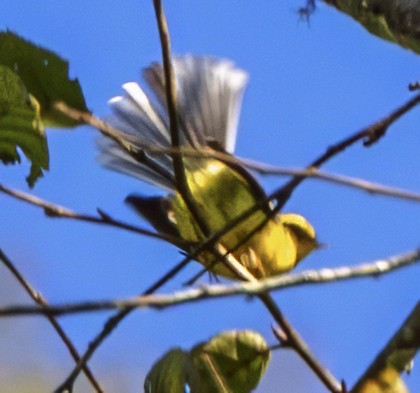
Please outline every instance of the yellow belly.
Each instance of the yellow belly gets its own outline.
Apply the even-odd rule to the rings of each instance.
[[[233,250],[232,254],[257,278],[272,276],[292,269],[296,263],[296,237],[282,224],[280,215],[267,219],[267,213],[262,210],[258,210],[250,216],[221,237],[220,242],[225,249]],[[252,207],[257,203],[256,196],[246,179],[239,173],[227,165],[219,161],[211,159],[203,159],[200,166],[194,163],[196,169],[187,171],[187,178],[191,192],[197,207],[209,231],[213,233],[220,231],[230,222]],[[190,242],[199,243],[206,239],[178,194],[171,199],[174,216],[174,220],[182,238]],[[211,252],[202,252],[197,259],[212,272],[230,278],[235,278],[234,274],[226,267],[222,261],[217,261]],[[255,229],[262,225],[266,221],[264,225],[254,233]]]

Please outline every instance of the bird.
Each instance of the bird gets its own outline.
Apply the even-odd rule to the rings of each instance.
[[[245,88],[248,81],[248,74],[229,60],[205,56],[184,55],[172,58],[171,64],[175,79],[179,132],[179,148],[182,153],[183,168],[190,195],[202,221],[200,225],[181,192],[177,190],[165,89],[165,79],[162,66],[155,62],[143,70],[144,88],[134,81],[123,85],[124,93],[109,100],[112,113],[107,120],[114,132],[101,138],[99,161],[107,168],[132,176],[155,186],[164,191],[164,195],[150,196],[130,194],[125,201],[161,235],[168,236],[173,244],[189,255],[212,234],[221,233],[218,243],[231,253],[242,266],[257,279],[275,276],[290,271],[306,256],[319,247],[314,228],[304,216],[298,214],[277,212],[254,175],[234,157],[239,117]],[[230,279],[238,279],[237,274],[207,247],[194,256],[210,273]],[[245,215],[243,219],[228,229],[229,223]],[[246,215],[253,208],[253,213]]]

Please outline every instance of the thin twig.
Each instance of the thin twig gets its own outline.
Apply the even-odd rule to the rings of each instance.
[[[180,132],[178,122],[178,114],[176,90],[176,80],[171,59],[171,54],[170,39],[166,19],[161,0],[153,0],[154,8],[159,32],[162,55],[166,98],[169,120],[169,126],[171,138],[171,145],[173,149],[180,149]],[[179,153],[173,153],[172,158],[175,177],[176,189],[179,194],[185,203],[188,210],[198,225],[202,233],[207,237],[211,235],[211,231],[208,225],[196,203],[188,183],[183,158],[182,151]],[[242,266],[238,262],[237,269],[242,270]],[[216,257],[220,257],[219,253],[215,250]]]
[[[305,362],[331,393],[341,393],[342,391],[340,382],[336,380],[332,373],[322,365],[310,350],[310,349],[306,343],[283,314],[270,296],[264,295],[259,295],[259,297],[281,328],[287,337],[288,346],[294,349],[296,352]]]
[[[150,237],[181,245],[182,243],[182,239],[162,234],[116,220],[99,208],[98,211],[99,217],[85,214],[78,213],[67,208],[48,202],[30,194],[4,186],[5,185],[0,184],[0,191],[12,197],[23,201],[43,209],[45,214],[49,217],[65,218],[94,223],[107,225],[123,229]]]
[[[171,54],[170,39],[166,19],[161,0],[153,0],[156,18],[160,37],[163,65],[165,89],[169,120],[169,126],[171,138],[171,147],[174,149],[180,149],[180,132],[178,124],[178,114],[176,90],[176,80],[171,59]],[[211,231],[201,211],[197,205],[188,183],[183,159],[182,150],[181,153],[173,153],[172,158],[175,177],[176,189],[179,194],[185,203],[188,210],[199,227],[205,238],[211,235]],[[244,279],[244,269],[240,263],[232,260],[226,262],[227,257],[225,253],[220,254],[216,245],[212,247],[209,245],[209,249],[214,252],[215,256],[225,263],[229,269],[237,273],[238,278]]]
[[[159,33],[161,45],[162,57],[164,76],[164,83],[169,121],[169,129],[171,137],[171,145],[173,149],[179,149],[181,145],[180,140],[180,133],[178,121],[178,112],[176,90],[176,80],[171,59],[171,54],[170,39],[166,19],[161,0],[153,0],[154,7]],[[172,157],[175,179],[176,189],[184,201],[188,209],[203,231],[205,233],[210,231],[206,231],[206,223],[196,203],[189,186],[187,178],[182,154],[173,153]]]
[[[165,87],[170,125],[171,142],[173,148],[180,148],[180,139],[178,123],[178,115],[176,95],[176,84],[173,69],[171,62],[171,53],[169,33],[167,27],[166,18],[163,9],[161,0],[153,0],[160,36],[165,80]],[[190,189],[187,179],[182,154],[173,154],[172,156],[177,189],[192,216],[206,239],[212,232],[197,205]],[[209,246],[209,250],[229,268],[240,279],[247,281],[257,281],[232,255],[227,253],[219,243],[212,246]],[[268,293],[259,295],[267,302],[274,304]]]
[[[125,306],[119,307],[112,307],[121,309],[109,318],[103,328],[95,338],[90,342],[88,347],[81,357],[78,363],[64,382],[54,391],[55,393],[66,392],[66,389],[71,389],[84,364],[86,364],[105,339],[112,333],[122,320],[124,320],[136,307],[127,303]],[[183,269],[190,260],[189,258],[186,258],[178,264],[145,291],[143,293],[139,298],[150,295],[157,290]]]
[[[146,291],[144,295],[128,299],[97,301],[80,302],[72,304],[56,305],[50,305],[47,310],[42,310],[38,307],[28,306],[13,306],[0,308],[0,317],[26,315],[39,315],[50,314],[56,316],[77,313],[129,308],[152,308],[161,309],[208,299],[222,298],[241,295],[254,296],[267,291],[279,291],[306,285],[316,285],[334,283],[339,281],[352,280],[360,278],[375,278],[409,266],[420,261],[420,250],[415,250],[410,252],[393,256],[383,259],[364,263],[354,266],[344,266],[331,269],[309,270],[300,273],[288,274],[260,280],[255,282],[238,282],[226,285],[217,284],[209,285],[203,285],[199,287],[175,292],[168,294],[151,295],[152,291]]]
[[[7,268],[13,275],[32,299],[38,304],[46,317],[58,334],[61,339],[68,349],[72,357],[76,363],[80,360],[80,357],[72,342],[54,316],[46,311],[49,309],[49,305],[47,301],[40,293],[33,289],[31,285],[27,281],[12,262],[5,254],[1,248],[0,251],[0,259]],[[96,392],[101,393],[105,391],[101,387],[88,366],[85,364],[82,370]]]
[[[384,136],[388,128],[396,121],[420,102],[420,93],[410,100],[396,109],[383,119],[365,128],[346,138],[327,149],[327,151],[316,159],[305,168],[309,171],[316,171],[324,163],[353,144],[364,139],[364,146],[370,146]],[[255,212],[270,201],[275,200],[277,203],[275,207],[262,223],[253,230],[246,238],[242,239],[235,247],[239,247],[243,244],[256,232],[265,225],[265,223],[277,214],[284,206],[291,196],[294,190],[307,178],[306,176],[296,175],[283,186],[276,190],[264,200],[260,200],[253,206],[228,223],[222,230],[220,236],[222,236],[237,225],[245,220]],[[232,252],[232,250],[227,251]]]
[[[316,374],[331,392],[342,392],[342,384],[337,381],[328,370],[323,367],[311,353],[304,342],[277,307],[272,301],[271,297],[265,295],[264,291],[274,288],[273,283],[265,286],[266,282],[277,280],[281,281],[282,276],[278,278],[232,285],[228,287],[214,286],[181,292],[170,295],[157,295],[139,298],[126,301],[115,301],[92,304],[92,303],[75,305],[72,310],[69,305],[62,309],[51,307],[48,312],[61,313],[88,311],[92,311],[93,307],[97,309],[122,308],[124,309],[106,324],[109,330],[103,330],[101,335],[97,337],[100,343],[130,311],[137,307],[153,307],[162,308],[209,297],[219,297],[242,293],[253,294],[260,294],[259,296],[287,336],[287,342],[302,358]],[[352,268],[346,267],[335,269],[324,269],[319,272],[305,272],[298,275],[283,276],[285,279],[290,278],[289,282],[285,281],[283,287],[296,285],[300,282],[311,283],[327,282],[371,275],[377,276],[413,263],[420,259],[420,250],[392,257],[387,260],[382,260]],[[8,312],[13,311],[14,315],[26,313],[39,313],[40,309],[8,308]],[[92,342],[88,349],[97,347]],[[4,310],[0,310],[2,316]]]
[[[162,54],[165,79],[165,88],[170,126],[171,144],[173,148],[179,148],[180,143],[180,139],[178,123],[178,117],[175,80],[171,62],[170,41],[166,20],[162,5],[160,0],[153,0],[154,7],[161,43]],[[132,310],[132,308],[126,308],[110,318],[104,328],[89,346],[87,351],[66,380],[59,387],[55,392],[61,392],[67,389],[72,389],[73,384],[83,365],[90,357],[99,345]],[[182,155],[177,154],[173,154],[172,157],[174,169],[176,188],[193,216],[197,221],[200,226],[205,224],[191,194],[186,176]],[[162,280],[162,284],[167,281]]]
[[[335,393],[340,393],[339,382],[333,376],[318,360],[310,350],[308,346],[303,339],[283,314],[273,299],[268,291],[263,291],[257,295],[276,322],[286,334],[291,347],[295,350],[309,367],[321,380],[330,392]],[[222,245],[216,244],[217,257],[222,256],[226,265],[232,269],[239,279],[252,283],[259,283],[257,279],[230,254],[228,250],[224,249]]]
[[[368,193],[415,201],[420,202],[420,194],[401,189],[386,186],[357,178],[324,172],[312,167],[305,169],[281,168],[269,165],[217,151],[205,150],[207,151],[192,149],[187,147],[177,148],[169,148],[146,144],[137,147],[145,150],[150,154],[182,154],[191,158],[201,158],[205,157],[214,158],[237,165],[241,165],[253,170],[263,175],[276,175],[293,176],[296,178],[312,178],[331,182],[366,191]],[[120,131],[112,127],[107,123],[88,112],[82,112],[69,107],[64,102],[57,102],[54,107],[67,116],[82,123],[90,125],[99,130],[119,143],[126,143]],[[247,212],[228,223],[226,227],[207,238],[196,250],[189,260],[192,259],[202,251],[218,241],[218,239],[245,219],[252,212],[247,210]],[[256,210],[263,204],[270,200],[274,199],[278,192],[277,190],[264,201],[256,205],[252,211]],[[199,277],[208,270],[205,269],[197,275]],[[195,277],[188,282],[195,282]],[[184,264],[188,263],[187,259]]]
[[[352,145],[360,140],[364,140],[364,146],[368,147],[377,142],[383,137],[390,126],[401,117],[418,104],[420,103],[420,94],[417,94],[411,99],[393,111],[387,116],[381,120],[363,129],[335,144],[328,148],[325,153],[320,156],[308,165],[306,169],[319,168],[326,162]],[[277,202],[276,211],[280,211],[288,200],[297,186],[306,179],[300,176],[296,176],[285,185],[274,192],[272,196]]]
[[[198,150],[187,147],[177,148],[170,148],[147,144],[142,145],[137,146],[152,155],[167,154],[181,154],[186,157],[193,158],[201,158],[205,157],[218,159],[225,162],[246,167],[262,175],[292,176],[325,181],[358,189],[365,191],[369,193],[410,200],[420,202],[420,193],[416,193],[401,189],[367,181],[363,179],[322,171],[316,168],[310,167],[306,169],[286,168],[265,164],[257,161],[212,150]],[[93,127],[99,130],[109,137],[121,143],[121,133],[102,120],[90,113],[77,110],[69,107],[64,102],[57,102],[53,107],[72,119]],[[272,194],[268,199],[274,199],[277,194]]]
[[[259,164],[249,160],[242,160],[217,152],[208,153],[206,152],[191,152],[187,150],[183,150],[183,154],[193,156],[198,154],[202,156],[209,155],[227,161],[235,160],[236,163],[242,163],[258,171],[268,173],[293,175],[294,177],[285,185],[281,187],[271,194],[267,199],[270,200],[277,199],[277,211],[281,210],[296,187],[306,178],[311,177],[332,181],[356,187],[360,186],[359,180],[352,182],[350,178],[337,177],[333,180],[335,176],[322,173],[318,171],[318,168],[327,161],[353,144],[361,140],[365,140],[364,145],[369,146],[376,142],[385,135],[386,130],[396,121],[420,102],[420,93],[407,102],[396,109],[383,119],[368,126],[332,146],[323,154],[308,165],[304,171],[300,172],[294,172],[297,170],[280,169],[259,167]],[[55,104],[55,108],[61,111],[73,119],[89,124],[103,132],[108,136],[118,141],[121,136],[119,132],[111,127],[105,122],[88,113],[81,112],[68,107],[60,102]],[[238,222],[243,221],[262,206],[268,202],[264,200],[245,212],[238,218]],[[158,153],[167,151],[159,148],[148,146],[142,146],[143,149],[149,149]],[[395,190],[396,192],[389,190],[383,193],[386,194],[400,197],[400,190]],[[416,194],[412,194],[409,199],[418,200]],[[374,192],[369,186],[366,190],[370,192]],[[231,227],[225,229],[225,233],[231,229]],[[366,184],[362,184],[362,189],[366,187]],[[380,190],[376,193],[382,193]],[[178,152],[174,149],[174,153]]]
[[[180,137],[179,132],[176,87],[176,82],[171,59],[170,39],[169,37],[167,23],[162,4],[160,0],[153,0],[154,7],[161,45],[164,79],[164,86],[166,98],[167,109],[169,120],[169,128],[171,139],[171,144],[172,148],[177,149],[180,147]],[[173,165],[174,169],[176,189],[181,193],[184,191],[184,187],[189,188],[186,177],[182,155],[172,154]]]

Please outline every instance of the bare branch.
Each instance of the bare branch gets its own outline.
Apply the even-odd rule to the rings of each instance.
[[[137,233],[150,237],[181,245],[183,240],[174,237],[157,233],[146,229],[122,222],[111,217],[111,216],[99,209],[98,210],[99,217],[85,214],[78,213],[67,208],[48,202],[30,194],[10,188],[0,184],[0,191],[12,197],[23,201],[43,209],[45,214],[49,217],[65,218],[111,226]]]
[[[0,316],[13,315],[41,314],[50,313],[56,315],[87,311],[104,310],[118,308],[123,309],[109,320],[105,328],[89,347],[86,360],[82,358],[79,363],[81,368],[97,347],[129,312],[136,308],[148,307],[161,309],[167,307],[204,299],[229,296],[241,294],[258,295],[280,325],[282,330],[287,335],[287,345],[293,348],[303,359],[325,384],[331,392],[342,392],[342,385],[332,375],[328,370],[324,368],[310,352],[307,346],[276,306],[270,305],[271,297],[264,297],[267,290],[280,289],[305,284],[316,284],[361,277],[378,276],[399,268],[410,265],[420,260],[420,249],[416,251],[364,264],[351,268],[347,266],[335,269],[323,269],[319,271],[309,271],[298,274],[282,276],[259,281],[239,283],[228,286],[216,285],[190,290],[177,292],[170,295],[154,295],[144,296],[129,300],[81,303],[73,305],[50,307],[46,310],[32,307],[12,307],[0,309]],[[78,376],[77,367],[67,381],[72,381]],[[56,391],[63,391],[61,387]]]
[[[180,143],[178,121],[175,80],[171,63],[170,42],[166,20],[161,2],[161,0],[153,0],[154,7],[161,41],[161,45],[165,78],[165,87],[170,125],[171,142],[173,148],[179,148]],[[176,184],[176,188],[205,237],[210,236],[211,232],[208,226],[196,204],[190,190],[186,176],[185,171],[182,154],[174,154],[172,155]],[[69,389],[71,390],[75,380],[83,365],[90,357],[94,351],[107,336],[118,324],[127,315],[131,312],[131,308],[126,308],[110,319],[105,327],[95,339],[86,352],[78,364],[66,380],[57,388],[56,392],[62,392]],[[216,246],[209,242],[209,249],[215,253],[216,257],[220,257],[224,262],[227,261],[227,266],[237,273],[237,269],[245,270],[240,263],[233,259],[233,265],[229,260],[234,258],[228,258],[219,253]],[[243,276],[238,272],[238,278]],[[121,138],[115,138],[119,142]],[[112,325],[112,329],[108,328]]]
[[[420,103],[420,94],[417,94],[411,99],[390,113],[389,115],[365,128],[329,147],[325,153],[320,156],[307,166],[307,169],[318,168],[326,162],[355,143],[363,140],[364,147],[368,147],[379,141],[383,137],[390,126],[413,108]],[[277,204],[276,211],[279,211],[283,207],[297,187],[305,179],[304,177],[296,176],[285,185],[274,192],[271,197],[277,200]]]
[[[396,121],[414,107],[420,102],[420,93],[413,98],[399,107],[381,120],[344,139],[327,149],[327,151],[306,167],[307,171],[316,170],[324,163],[353,144],[360,140],[364,140],[364,146],[370,146],[384,136],[388,128]],[[221,232],[220,236],[226,233],[251,215],[269,201],[276,200],[277,204],[265,221],[269,220],[271,216],[275,216],[284,206],[291,196],[293,192],[307,177],[296,175],[283,186],[276,190],[264,200],[260,200],[252,207],[234,219],[229,222]],[[237,247],[245,243],[251,235],[264,226],[265,222],[263,222],[246,238],[241,240]],[[234,250],[228,250],[230,253]]]
[[[180,132],[178,122],[178,114],[176,90],[176,80],[172,65],[171,56],[170,39],[166,19],[161,0],[153,0],[154,8],[160,37],[163,65],[166,99],[169,118],[169,127],[170,131],[172,148],[176,149],[180,149]],[[173,153],[172,157],[175,179],[176,189],[184,201],[187,207],[204,234],[209,234],[206,222],[196,204],[188,183],[182,154]]]
[[[46,299],[38,292],[32,288],[32,287],[2,250],[0,248],[0,259],[7,268],[13,275],[32,299],[37,303],[44,312],[50,307]],[[72,357],[76,363],[81,359],[74,345],[54,316],[47,312],[44,314],[68,349]],[[87,365],[85,364],[82,370],[93,387],[96,392],[102,393],[104,391],[98,383]]]
[[[328,390],[332,393],[340,393],[342,392],[340,383],[326,367],[322,365],[310,350],[307,344],[286,318],[275,303],[271,296],[264,294],[258,296],[259,297],[281,328],[287,338],[287,343],[290,348],[294,349],[297,354],[303,359],[308,366],[318,377]]]
[[[154,6],[160,35],[165,79],[165,86],[170,124],[170,128],[172,147],[179,148],[179,135],[175,80],[171,63],[170,42],[165,15],[162,7],[161,0],[154,0]],[[319,376],[326,386],[330,386],[334,386],[335,382],[330,374],[326,378],[319,364],[312,355],[304,342],[287,321],[282,314],[269,293],[262,293],[259,296],[262,301],[275,319],[290,336],[289,338],[293,346],[302,357]],[[181,154],[172,154],[177,189],[205,237],[211,236],[211,231],[196,203],[189,187],[184,168],[183,158]],[[257,281],[247,269],[243,267],[240,263],[219,244],[209,245],[209,250],[229,268],[239,278],[246,281],[255,282]],[[336,391],[333,387],[330,391]]]
[[[147,144],[145,144],[140,147],[152,155],[166,154],[170,153],[175,154],[181,154],[186,157],[192,157],[201,158],[205,157],[218,159],[230,163],[243,166],[247,168],[255,171],[262,175],[295,176],[293,177],[310,178],[325,181],[358,189],[374,194],[387,196],[420,202],[420,193],[416,193],[401,189],[387,186],[362,179],[329,172],[321,171],[313,166],[306,169],[286,168],[265,164],[257,161],[241,157],[230,155],[219,151],[205,150],[196,150],[188,147],[176,148],[168,148]],[[109,137],[119,142],[119,131],[112,127],[102,120],[90,113],[82,112],[72,108],[61,102],[54,104],[55,108],[70,118],[91,126],[99,130]],[[274,199],[277,194],[273,194],[270,199]]]
[[[314,168],[304,169],[292,169],[272,167],[271,166],[255,163],[255,164],[247,166],[263,174],[284,175],[300,176],[307,178],[312,178],[361,190],[374,195],[379,195],[420,202],[420,193],[417,193],[406,190],[388,186],[358,178],[322,171]]]
[[[43,310],[38,307],[26,306],[17,306],[0,308],[0,317],[10,316],[47,314],[56,315],[63,315],[75,313],[129,308],[155,308],[160,309],[207,299],[220,298],[239,295],[257,295],[268,291],[279,290],[306,285],[316,285],[360,278],[378,277],[409,266],[420,261],[420,249],[406,253],[393,256],[383,259],[352,266],[344,266],[331,269],[309,270],[298,273],[263,279],[255,282],[238,282],[227,285],[216,284],[212,285],[203,285],[197,288],[174,292],[173,294],[145,295],[121,300],[95,301],[61,305],[50,305],[47,310]]]

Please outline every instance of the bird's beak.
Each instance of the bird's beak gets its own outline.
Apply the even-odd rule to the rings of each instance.
[[[319,242],[317,241],[315,245],[315,250],[325,249],[329,248],[329,245],[326,243]]]

